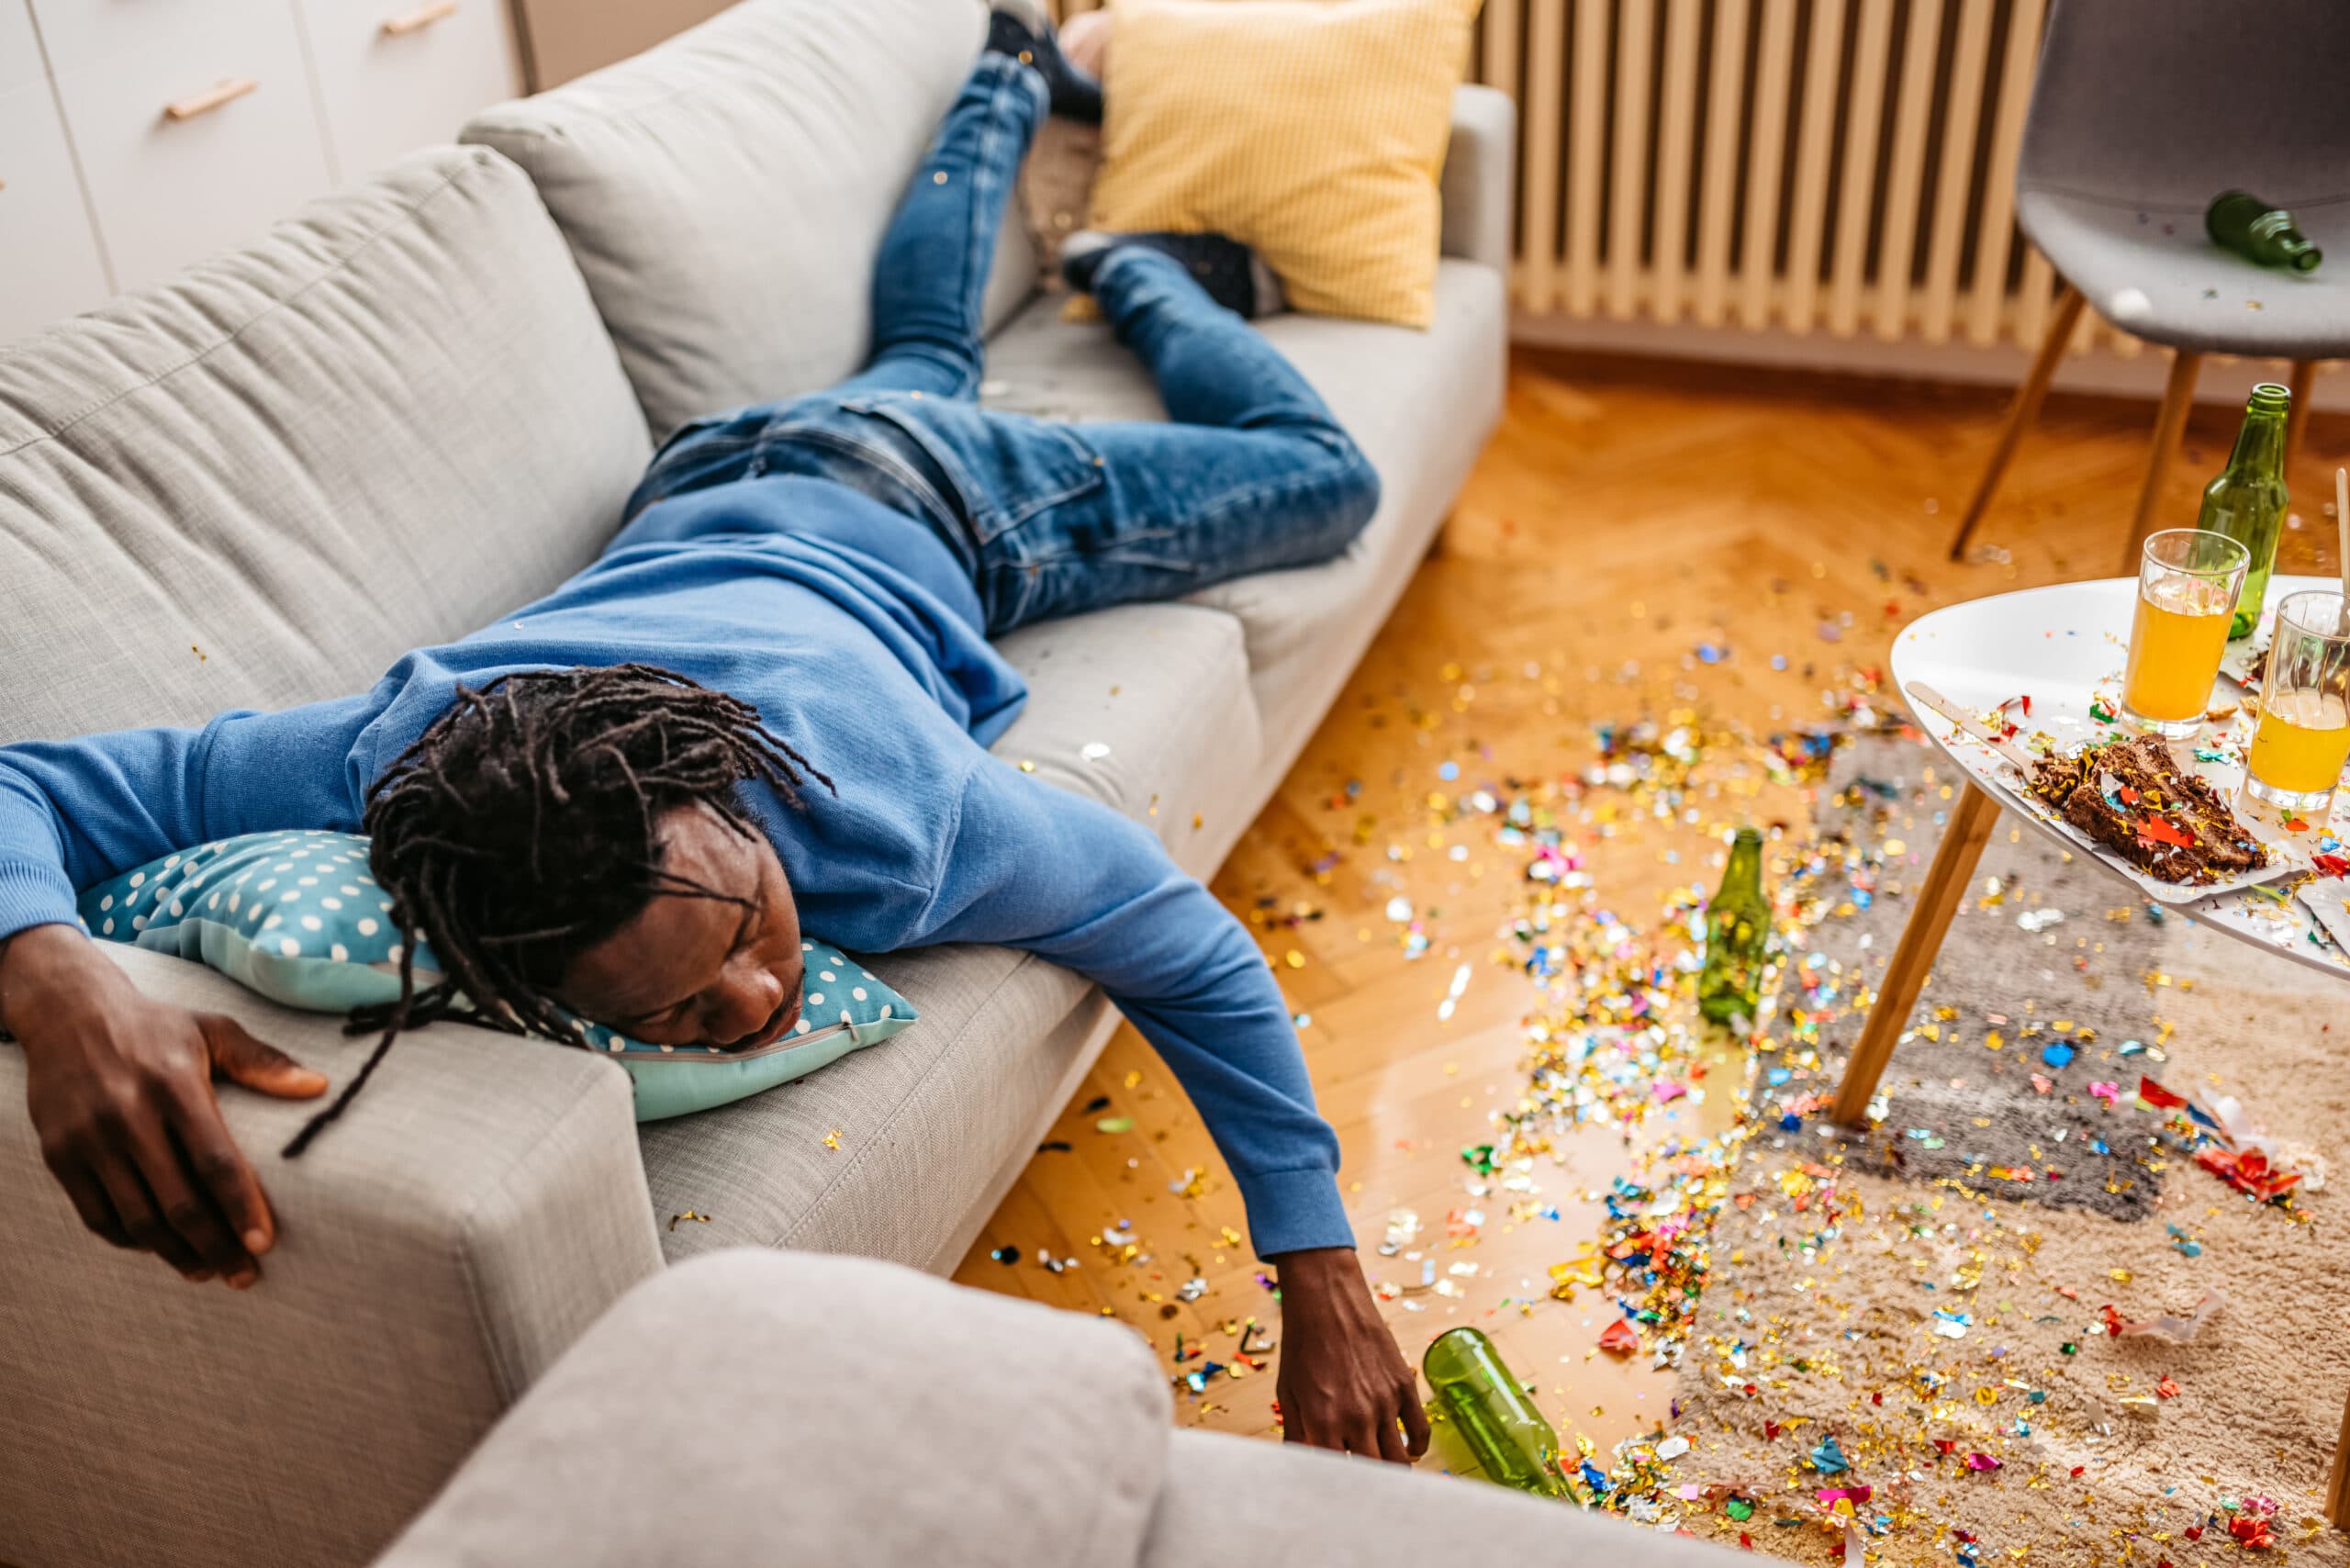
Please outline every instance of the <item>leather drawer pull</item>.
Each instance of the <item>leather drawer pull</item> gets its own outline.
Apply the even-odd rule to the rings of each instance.
[[[222,81],[205,92],[166,104],[163,110],[164,118],[175,121],[185,121],[208,113],[257,90],[259,83],[253,78],[235,78]]]
[[[382,35],[388,37],[397,37],[419,31],[454,14],[457,8],[457,0],[432,0],[412,11],[386,18],[381,25]]]

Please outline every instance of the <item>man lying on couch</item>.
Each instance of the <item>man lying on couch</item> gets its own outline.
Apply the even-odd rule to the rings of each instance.
[[[1215,237],[1081,237],[1064,264],[1154,375],[1172,422],[1067,427],[978,409],[985,269],[1021,158],[1047,109],[1099,116],[1099,88],[1062,60],[1042,14],[1009,1],[884,239],[873,287],[873,362],[832,391],[688,424],[658,453],[603,558],[560,588],[457,644],[409,653],[369,693],[274,713],[230,711],[198,730],[152,729],[0,749],[0,1021],[26,1047],[31,1115],[49,1165],[91,1231],[155,1253],[189,1278],[251,1285],[275,1226],[260,1184],[218,1116],[212,1074],[282,1097],[321,1094],[327,1081],[229,1022],[145,999],[75,926],[75,888],[224,835],[295,827],[364,831],[402,937],[402,995],[368,1064],[286,1152],[340,1114],[401,1028],[467,1002],[483,1023],[576,1039],[566,1009],[649,1042],[757,1047],[795,1026],[802,989],[800,921],[867,953],[946,941],[1002,944],[1035,952],[1099,982],[1179,1074],[1243,1189],[1256,1249],[1280,1269],[1286,1338],[1278,1392],[1293,1439],[1399,1461],[1427,1441],[1413,1375],[1374,1310],[1336,1185],[1337,1137],[1318,1114],[1284,1002],[1247,932],[1136,823],[990,756],[1026,693],[987,638],[1019,625],[1326,558],[1344,549],[1374,510],[1378,479],[1305,381],[1242,319],[1273,305],[1272,282],[1243,247]],[[421,936],[452,978],[420,993],[409,970]]]

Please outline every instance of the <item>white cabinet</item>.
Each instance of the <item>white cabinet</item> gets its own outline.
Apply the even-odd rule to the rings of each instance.
[[[289,17],[271,6],[208,0],[138,0],[140,5],[184,6],[206,14],[204,26],[160,28],[129,48],[73,68],[59,65],[58,93],[118,287],[142,287],[215,251],[252,238],[331,183],[300,42]],[[92,8],[126,9],[129,0],[100,0]],[[36,13],[45,26],[53,0],[42,0]]]
[[[112,290],[142,288],[217,251],[251,241],[333,185],[359,181],[416,148],[451,140],[473,112],[520,92],[520,69],[508,0],[0,0],[0,341],[102,301]]]
[[[519,64],[504,0],[300,0],[302,18],[315,62],[328,140],[336,166],[346,182],[380,168],[416,147],[451,140],[472,113],[519,92]]]
[[[103,303],[110,292],[49,83],[36,72],[29,84],[0,88],[0,342],[24,335],[46,323]]]
[[[0,0],[0,92],[43,80],[44,72],[41,55],[32,26],[27,0]]]

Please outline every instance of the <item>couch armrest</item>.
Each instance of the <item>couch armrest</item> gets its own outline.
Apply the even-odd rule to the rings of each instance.
[[[1455,92],[1449,152],[1440,180],[1443,255],[1481,262],[1507,274],[1513,253],[1516,106],[1509,95],[1493,87],[1467,84]]]
[[[593,1327],[496,1430],[377,1568],[563,1564],[567,1568],[738,1568],[748,1563],[956,1564],[957,1568],[1131,1568],[1151,1515],[1166,1464],[1170,1412],[1166,1380],[1146,1342],[1125,1327],[946,1283],[901,1266],[845,1257],[744,1249],[705,1254],[638,1288]]]
[[[1534,1497],[1487,1483],[1431,1473],[1435,1461],[1416,1473],[1292,1445],[1271,1446],[1227,1434],[1185,1428],[1172,1434],[1164,1484],[1138,1568],[1221,1568],[1233,1563],[1345,1563],[1349,1568],[1423,1568],[1431,1563],[1607,1564],[1607,1568],[1732,1568],[1741,1555],[1724,1546],[1644,1528],[1626,1519]]]
[[[628,1286],[662,1267],[623,1071],[587,1053],[444,1024],[400,1040],[348,1113],[297,1161],[276,1153],[314,1108],[222,1088],[222,1110],[270,1194],[281,1237],[252,1291],[186,1285],[150,1256],[113,1250],[85,1232],[43,1165],[26,1112],[25,1058],[15,1045],[0,1045],[0,1240],[10,1282],[0,1293],[0,1387],[9,1392],[0,1431],[0,1560],[30,1568],[69,1563],[319,1564],[364,1562],[426,1502],[498,1417]],[[105,948],[151,994],[237,1017],[257,1035],[345,1082],[373,1042],[342,1037],[339,1020],[277,1009],[196,964],[110,944]]]

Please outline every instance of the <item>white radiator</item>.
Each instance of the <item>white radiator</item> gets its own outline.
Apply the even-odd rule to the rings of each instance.
[[[1943,344],[2037,344],[2055,287],[2050,267],[2013,229],[2013,178],[2045,0],[1487,0],[1474,73],[1518,97],[1523,126],[1516,290],[1525,315],[1678,323]]]

